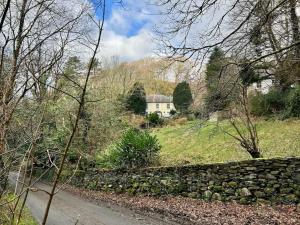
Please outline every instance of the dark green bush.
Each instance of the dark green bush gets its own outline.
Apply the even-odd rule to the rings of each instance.
[[[100,166],[104,167],[113,168],[130,168],[145,167],[153,165],[157,162],[158,158],[159,151],[161,148],[156,137],[157,136],[151,136],[147,131],[141,131],[137,129],[130,129],[126,132],[125,132],[120,141],[111,147],[105,154],[101,156],[99,162]]]
[[[296,88],[291,91],[290,92],[288,100],[288,107],[287,112],[288,110],[288,115],[291,117],[300,117],[300,86],[297,86]]]
[[[272,89],[269,93],[265,94],[259,93],[253,94],[249,96],[250,110],[253,115],[260,116],[265,116],[274,114],[283,113],[286,108],[287,98],[287,93],[276,89]]]
[[[153,126],[157,125],[161,125],[163,122],[163,121],[160,117],[158,113],[154,112],[155,113],[151,113],[146,116],[146,119],[149,121],[150,125],[155,125]]]
[[[176,113],[176,110],[172,109],[170,112],[171,117],[172,116],[176,115],[177,111]]]
[[[277,89],[274,89],[265,95],[265,99],[268,109],[270,113],[276,113],[284,111],[286,107],[287,97],[287,93],[285,92],[283,92]]]
[[[251,114],[255,115],[256,116],[262,116],[267,114],[266,104],[265,100],[264,95],[260,94],[262,93],[256,93],[258,94],[253,94],[249,95],[250,110]]]

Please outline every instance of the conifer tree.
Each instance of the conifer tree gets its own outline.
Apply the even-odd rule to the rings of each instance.
[[[133,87],[130,91],[127,98],[126,105],[127,109],[135,113],[136,114],[142,115],[145,114],[146,109],[147,105],[146,100],[146,95],[145,90],[143,84],[136,82]]]
[[[176,87],[173,93],[173,102],[176,109],[178,111],[182,113],[186,113],[188,110],[193,101],[191,90],[189,84],[185,81],[180,83],[176,86]]]

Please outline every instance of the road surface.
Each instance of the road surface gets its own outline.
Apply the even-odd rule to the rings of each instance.
[[[180,225],[177,223],[169,221],[161,216],[152,214],[149,216],[142,215],[134,211],[122,207],[110,205],[107,203],[101,203],[97,202],[97,204],[88,201],[65,191],[60,191],[56,194],[51,206],[49,216],[47,221],[47,225],[120,225]],[[26,204],[29,209],[38,222],[41,223],[46,206],[48,195],[44,192],[38,191],[36,192],[30,192]],[[50,185],[39,183],[36,188],[49,191],[50,189]],[[10,181],[12,185],[16,183],[17,174],[10,174]]]

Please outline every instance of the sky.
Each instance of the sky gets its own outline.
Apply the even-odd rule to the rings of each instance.
[[[157,18],[153,15],[150,9],[151,7],[143,0],[125,0],[122,5],[116,1],[107,1],[106,14],[106,18],[102,42],[102,55],[106,57],[111,57],[118,56],[121,61],[134,61],[146,57],[153,56],[154,54],[155,45],[153,39],[153,27]],[[97,0],[89,0],[94,4]]]

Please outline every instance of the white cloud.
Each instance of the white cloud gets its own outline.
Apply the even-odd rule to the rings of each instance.
[[[118,56],[121,61],[131,61],[136,60],[153,55],[154,44],[151,31],[145,29],[141,29],[136,35],[129,37],[124,35],[120,35],[111,30],[106,30],[103,35],[102,46],[99,54],[103,57],[107,57]]]
[[[114,7],[111,16],[105,21],[103,34],[101,44],[98,55],[99,58],[105,57],[106,58],[110,58],[116,56],[122,61],[134,61],[146,57],[153,56],[155,46],[153,38],[152,27],[154,19],[147,10],[145,3],[137,2],[128,0],[126,5],[124,7]],[[87,61],[91,56],[91,51],[83,45],[76,42],[71,45],[70,53],[79,56],[82,60]],[[97,31],[95,26],[86,22],[84,27],[88,30],[91,29],[93,40],[97,35]],[[137,22],[142,22],[142,27],[133,27]],[[73,5],[72,10],[78,11],[79,6]],[[86,3],[87,0],[80,0],[81,2]]]
[[[131,61],[154,55],[154,49],[155,45],[154,43],[152,29],[153,22],[154,17],[146,10],[147,8],[145,3],[139,2],[139,4],[135,1],[131,1],[127,0],[125,7],[116,7],[113,9],[111,17],[105,22],[105,26],[103,34],[102,45],[99,55],[102,57],[111,57],[115,56],[119,57],[121,61]],[[128,35],[128,32],[132,30],[134,23],[138,23],[136,22],[142,23],[142,27],[138,30],[132,34]]]
[[[107,22],[106,20],[106,25],[105,27],[116,32],[120,34],[126,34],[130,28],[131,22],[127,17],[126,14],[119,9],[115,9],[117,10],[113,10],[111,17]]]

